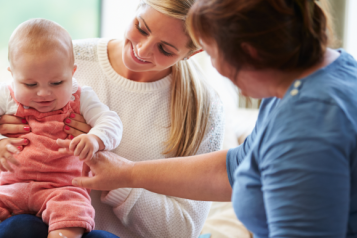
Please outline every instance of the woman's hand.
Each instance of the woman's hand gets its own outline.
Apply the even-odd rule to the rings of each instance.
[[[157,193],[166,195],[196,200],[211,201],[230,201],[232,193],[232,189],[227,176],[226,162],[227,150],[187,157],[134,162],[125,159],[111,152],[98,152],[92,159],[84,161],[95,176],[91,177],[79,177],[72,180],[72,184],[76,186],[98,190],[111,190],[119,188],[142,188]],[[89,170],[88,169],[82,174],[86,174]]]
[[[103,190],[107,191],[119,188],[126,187],[131,187],[131,172],[133,167],[135,163],[119,156],[111,152],[106,151],[102,152],[98,152],[90,159],[85,161],[85,165],[83,170],[82,175],[87,175],[90,169],[94,176],[92,177],[80,177],[73,179],[72,184],[75,186],[98,190]]]
[[[12,167],[9,163],[14,164],[12,165],[18,166],[20,165],[18,161],[13,157],[13,154],[18,154],[22,151],[23,147],[23,146],[28,144],[28,140],[27,139],[19,138],[8,138],[6,139],[2,139],[0,142],[0,170],[4,172],[10,171],[10,173],[14,171]]]
[[[27,121],[23,118],[16,117],[11,115],[2,115],[0,119],[0,134],[9,137],[15,137],[12,135],[17,134],[25,134],[30,132],[32,130],[31,129],[27,123]]]
[[[64,120],[65,125],[64,128],[64,132],[65,132],[73,137],[71,137],[72,139],[75,137],[82,134],[86,134],[90,131],[91,127],[92,126],[89,126],[81,115],[75,113],[71,113],[69,117]]]

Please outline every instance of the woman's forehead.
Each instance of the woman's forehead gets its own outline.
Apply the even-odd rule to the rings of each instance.
[[[186,47],[189,40],[189,38],[185,30],[185,25],[183,21],[164,14],[158,11],[147,5],[143,5],[138,9],[136,18],[144,25],[140,27],[146,27],[154,37],[160,38],[161,41],[164,41],[174,45],[178,48]]]

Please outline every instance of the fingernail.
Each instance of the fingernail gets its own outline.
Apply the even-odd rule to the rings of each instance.
[[[70,130],[70,127],[69,126],[65,126],[65,130]]]
[[[27,143],[26,144],[29,142],[27,141],[29,140],[25,139],[24,138],[23,143]]]
[[[23,149],[21,148],[23,147],[19,146],[16,148],[21,151]]]
[[[30,131],[30,127],[24,127],[25,132],[26,131]]]
[[[72,180],[72,185],[77,186],[78,186],[78,181],[75,179]]]
[[[24,119],[22,119],[22,122],[23,124],[27,124],[27,121]]]
[[[75,114],[73,113],[71,113],[70,116],[70,118],[75,118]]]
[[[66,123],[70,123],[72,121],[70,119],[66,119],[65,121]]]
[[[72,135],[70,135],[69,138],[72,139],[75,137]]]

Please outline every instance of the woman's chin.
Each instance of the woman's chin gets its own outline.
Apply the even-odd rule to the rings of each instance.
[[[147,66],[149,65],[140,65],[135,62],[131,59],[129,59],[125,57],[124,56],[123,62],[126,68],[131,71],[136,72],[143,72],[148,71],[151,69]]]

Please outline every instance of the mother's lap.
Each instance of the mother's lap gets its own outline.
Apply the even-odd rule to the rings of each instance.
[[[11,217],[0,223],[0,237],[13,238],[19,238],[17,237],[26,238],[47,238],[48,234],[48,225],[43,222],[42,219],[33,215],[25,214],[21,214],[23,215],[18,215]],[[91,232],[84,234],[81,238],[118,238],[117,236],[105,231],[95,230]]]

